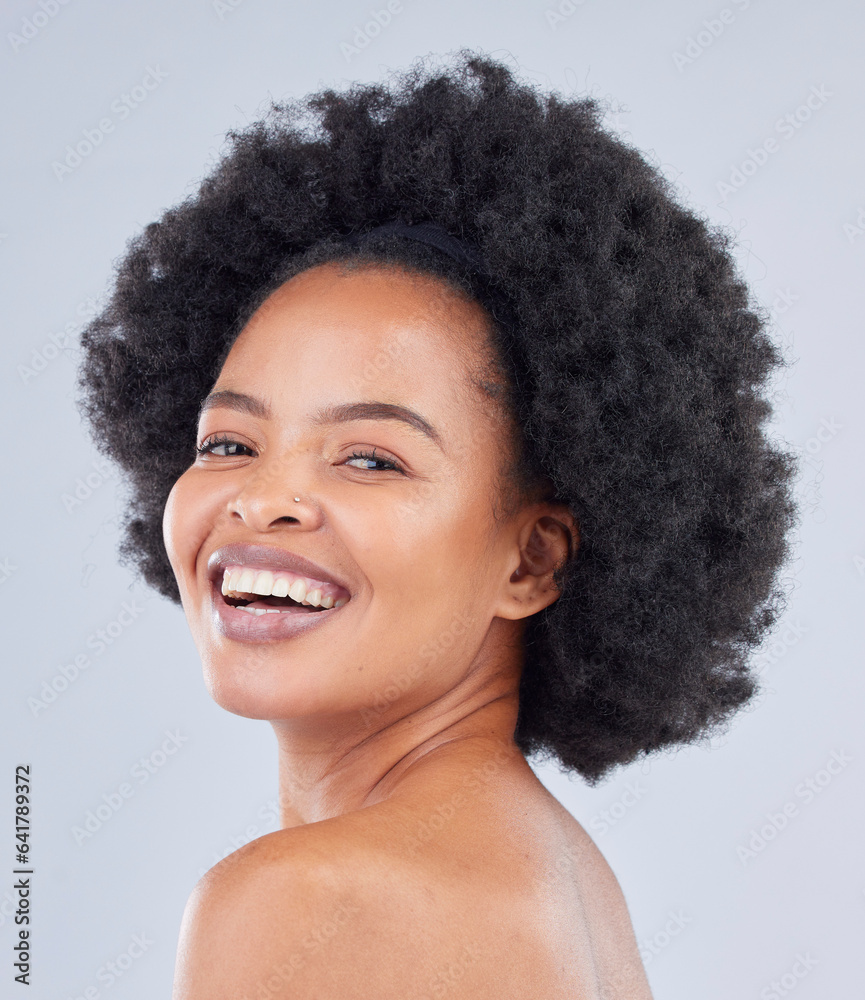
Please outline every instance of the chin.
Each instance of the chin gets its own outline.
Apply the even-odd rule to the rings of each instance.
[[[337,693],[332,689],[329,696],[322,683],[322,671],[316,670],[310,677],[298,664],[299,670],[292,670],[291,657],[280,656],[274,651],[270,660],[259,648],[234,653],[202,657],[205,683],[211,697],[217,705],[233,714],[251,719],[268,720],[296,718],[338,710],[334,702]]]

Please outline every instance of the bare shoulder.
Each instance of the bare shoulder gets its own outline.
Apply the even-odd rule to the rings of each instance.
[[[466,871],[463,880],[438,863],[439,853],[416,850],[401,815],[375,805],[349,817],[269,834],[245,846],[218,864],[195,887],[185,910],[179,943],[173,1000],[239,1000],[266,997],[402,1000],[446,995],[459,984],[460,993],[480,1000],[525,997],[528,980],[520,971],[527,956],[537,955],[537,935],[513,918],[494,884],[480,872]]]
[[[224,859],[197,884],[186,908],[181,931],[173,1000],[242,1000],[246,997],[387,998],[427,998],[452,994],[484,1000],[545,996],[545,1000],[642,1000],[650,997],[619,884],[592,841],[573,818],[549,838],[536,826],[507,833],[501,821],[480,835],[476,814],[437,825],[440,809],[408,810],[383,802],[340,818],[265,835]]]
[[[588,943],[587,960],[591,960],[599,997],[611,1000],[653,1000],[640,954],[625,894],[612,868],[588,832],[551,794],[547,793],[550,803],[550,814],[560,832],[560,837],[550,837],[551,843],[555,843],[553,867],[559,888],[558,905],[562,912],[577,916],[571,923],[574,933],[572,955],[579,950],[581,940]]]
[[[175,974],[173,1000],[238,1000],[262,996],[338,996],[337,992],[323,992],[328,986],[328,972],[334,961],[345,962],[364,935],[364,844],[325,823],[313,838],[307,828],[280,830],[251,842],[221,861],[197,883],[189,898],[182,921]]]
[[[449,926],[441,911],[443,895],[436,891],[430,871],[414,854],[401,848],[404,839],[399,831],[393,838],[397,849],[388,848],[388,833],[401,824],[398,816],[386,807],[372,806],[356,814],[269,834],[242,847],[210,870],[194,888],[184,912],[177,959],[173,1000],[240,1000],[262,996],[350,1000],[363,997],[400,998],[428,995],[417,990],[424,980],[417,956],[428,956],[433,964],[442,947],[453,961],[472,962],[471,943],[448,950]]]

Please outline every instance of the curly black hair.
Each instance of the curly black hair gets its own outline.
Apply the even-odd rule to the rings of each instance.
[[[506,404],[522,435],[506,478],[516,502],[543,480],[579,524],[580,545],[554,575],[560,598],[527,621],[516,741],[523,754],[556,761],[594,785],[613,768],[665,747],[697,741],[726,723],[759,689],[747,659],[785,607],[779,572],[790,553],[789,535],[798,518],[792,487],[797,462],[764,433],[771,411],[767,379],[785,360],[768,335],[766,314],[754,305],[732,259],[731,237],[679,203],[668,181],[639,152],[603,128],[603,108],[594,98],[545,93],[486,55],[463,49],[442,66],[423,58],[384,83],[358,84],[272,105],[260,122],[229,134],[230,146],[196,192],[133,238],[117,269],[112,298],[82,333],[79,406],[100,449],[122,467],[131,493],[120,556],[162,594],[179,603],[179,590],[164,548],[161,523],[166,497],[193,457],[198,409],[243,323],[268,292],[293,273],[323,261],[374,262],[436,276],[486,305],[496,353],[489,371],[505,373]],[[481,251],[487,273],[473,272],[427,244],[393,236],[352,246],[344,239],[390,220],[435,222]],[[496,396],[495,374],[479,383]]]

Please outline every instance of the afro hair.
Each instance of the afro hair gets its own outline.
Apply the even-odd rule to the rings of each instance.
[[[244,322],[269,291],[297,270],[334,259],[380,260],[439,277],[485,304],[491,319],[496,369],[507,376],[507,405],[522,435],[508,476],[519,497],[543,478],[579,524],[580,546],[555,573],[561,596],[526,622],[516,742],[524,755],[556,760],[594,785],[613,768],[665,747],[694,742],[721,728],[759,689],[748,659],[785,606],[779,577],[798,512],[791,496],[796,461],[764,433],[771,411],[766,381],[784,362],[734,265],[730,237],[680,204],[666,179],[640,153],[602,127],[603,111],[596,100],[543,93],[499,61],[464,49],[443,66],[424,59],[382,83],[358,84],[271,106],[260,122],[229,134],[229,147],[196,191],[133,238],[117,267],[111,298],[83,332],[78,404],[99,448],[122,468],[130,492],[120,553],[159,593],[179,603],[179,592],[162,540],[162,515],[169,491],[193,459],[198,410]],[[475,272],[430,246],[397,237],[351,244],[344,238],[392,220],[437,223],[481,252],[486,269]]]

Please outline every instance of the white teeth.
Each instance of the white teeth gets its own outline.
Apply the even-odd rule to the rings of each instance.
[[[274,582],[274,576],[272,572],[268,571],[261,571],[256,575],[251,592],[260,595],[271,595]]]
[[[307,583],[302,579],[294,578],[268,570],[258,570],[247,567],[225,568],[221,588],[222,594],[234,598],[241,598],[253,594],[261,596],[289,597],[296,602],[304,605],[326,609],[343,606],[349,598],[340,598],[337,602],[331,594],[325,595],[323,589]],[[242,607],[251,613],[279,613],[279,608],[257,609]]]
[[[290,613],[284,608],[280,608],[276,607],[272,608],[255,608],[247,606],[239,606],[238,609],[258,616],[265,614],[283,614]]]
[[[292,584],[288,592],[288,597],[302,603],[307,593],[307,588],[302,580],[295,580]]]

